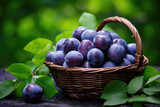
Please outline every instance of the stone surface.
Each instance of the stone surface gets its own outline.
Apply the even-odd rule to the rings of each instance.
[[[60,93],[56,95],[52,98],[51,99],[47,99],[44,97],[43,97],[41,102],[39,103],[33,104],[24,102],[22,98],[17,98],[14,93],[11,93],[10,95],[5,98],[1,100],[0,101],[0,107],[22,107],[20,106],[27,107],[45,107],[43,106],[52,107],[103,107],[103,101],[97,101],[81,100],[77,100],[69,98],[66,97],[61,94]],[[1,70],[0,68],[0,82],[8,79],[15,79],[12,75],[4,71],[5,69],[6,68],[2,68]],[[149,104],[145,104],[146,107],[160,107],[160,105]],[[115,106],[118,107],[131,107],[131,105],[122,105],[120,106]],[[156,69],[160,71],[160,67],[155,67]]]
[[[13,75],[7,72],[5,72],[5,69],[7,68],[1,68],[0,71],[0,82],[4,81],[8,79],[12,80],[17,79],[13,76],[11,76]]]
[[[16,98],[13,94],[13,96],[10,96],[0,101],[0,107],[13,107],[13,106],[17,107],[21,106],[26,107],[45,107],[43,106],[52,107],[92,107],[90,106],[95,107],[102,107],[102,102],[90,101],[81,101],[68,98],[67,98],[63,96],[57,97],[55,99],[55,97],[51,99],[47,99],[43,97],[42,100],[42,102],[34,104],[27,103],[23,101],[24,100],[20,98]]]

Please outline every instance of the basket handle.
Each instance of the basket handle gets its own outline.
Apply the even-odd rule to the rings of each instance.
[[[103,20],[99,25],[96,31],[98,31],[102,29],[106,24],[113,22],[118,22],[123,24],[129,28],[133,35],[132,37],[134,37],[136,42],[136,48],[135,63],[138,65],[136,66],[141,66],[142,63],[144,58],[142,51],[142,43],[139,33],[132,23],[126,19],[121,17],[116,16],[114,17],[110,17]]]

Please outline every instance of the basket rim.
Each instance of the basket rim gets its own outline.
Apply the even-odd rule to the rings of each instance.
[[[52,68],[56,69],[57,70],[69,72],[88,72],[92,73],[95,72],[93,73],[100,72],[106,72],[107,70],[107,73],[119,71],[117,70],[127,69],[129,70],[134,69],[139,69],[147,65],[149,61],[147,57],[144,56],[144,58],[143,62],[141,66],[137,66],[137,63],[126,66],[118,66],[114,67],[102,68],[89,68],[75,67],[65,67],[58,65],[54,64],[51,62],[44,61],[44,64],[49,67]],[[138,73],[138,70],[137,71]]]

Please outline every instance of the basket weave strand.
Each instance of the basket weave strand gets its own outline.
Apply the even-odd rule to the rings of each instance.
[[[137,30],[127,19],[119,17],[115,16],[117,17],[111,17],[103,20],[100,24],[97,29],[97,31],[101,30],[105,25],[105,24],[113,22],[118,22],[123,24],[127,26],[133,34],[134,39],[135,37],[136,44],[137,54],[136,52],[135,61],[137,63],[127,66],[121,66],[105,68],[90,68],[72,67],[70,68],[57,65],[56,65],[51,62],[44,62],[49,69],[50,69],[51,73],[57,84],[63,91],[63,94],[70,97],[77,99],[99,99],[104,87],[110,82],[116,80],[121,80],[127,82],[128,82],[133,78],[142,74],[145,67],[148,63],[148,59],[142,54],[142,44],[141,39]]]

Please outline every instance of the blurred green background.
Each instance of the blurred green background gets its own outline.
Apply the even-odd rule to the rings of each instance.
[[[160,4],[158,0],[149,0],[145,1],[135,0],[0,0],[0,67],[4,67],[16,62],[24,62],[32,58],[33,55],[29,53],[24,51],[23,48],[28,42],[35,38],[41,37],[50,39],[54,41],[55,36],[64,31],[73,30],[79,26],[78,21],[79,17],[81,16],[83,12],[88,12],[96,15],[99,24],[104,18],[112,16],[119,16],[124,17],[131,21],[135,26],[138,30],[141,36],[143,44],[143,49],[144,55],[148,57],[151,65],[155,65],[160,66],[160,35],[159,37],[160,31],[160,17],[159,12],[160,8],[159,4]],[[117,23],[109,24],[109,26],[123,38],[128,42],[126,43],[134,42],[134,38],[131,38],[132,35],[128,29],[122,25]]]

